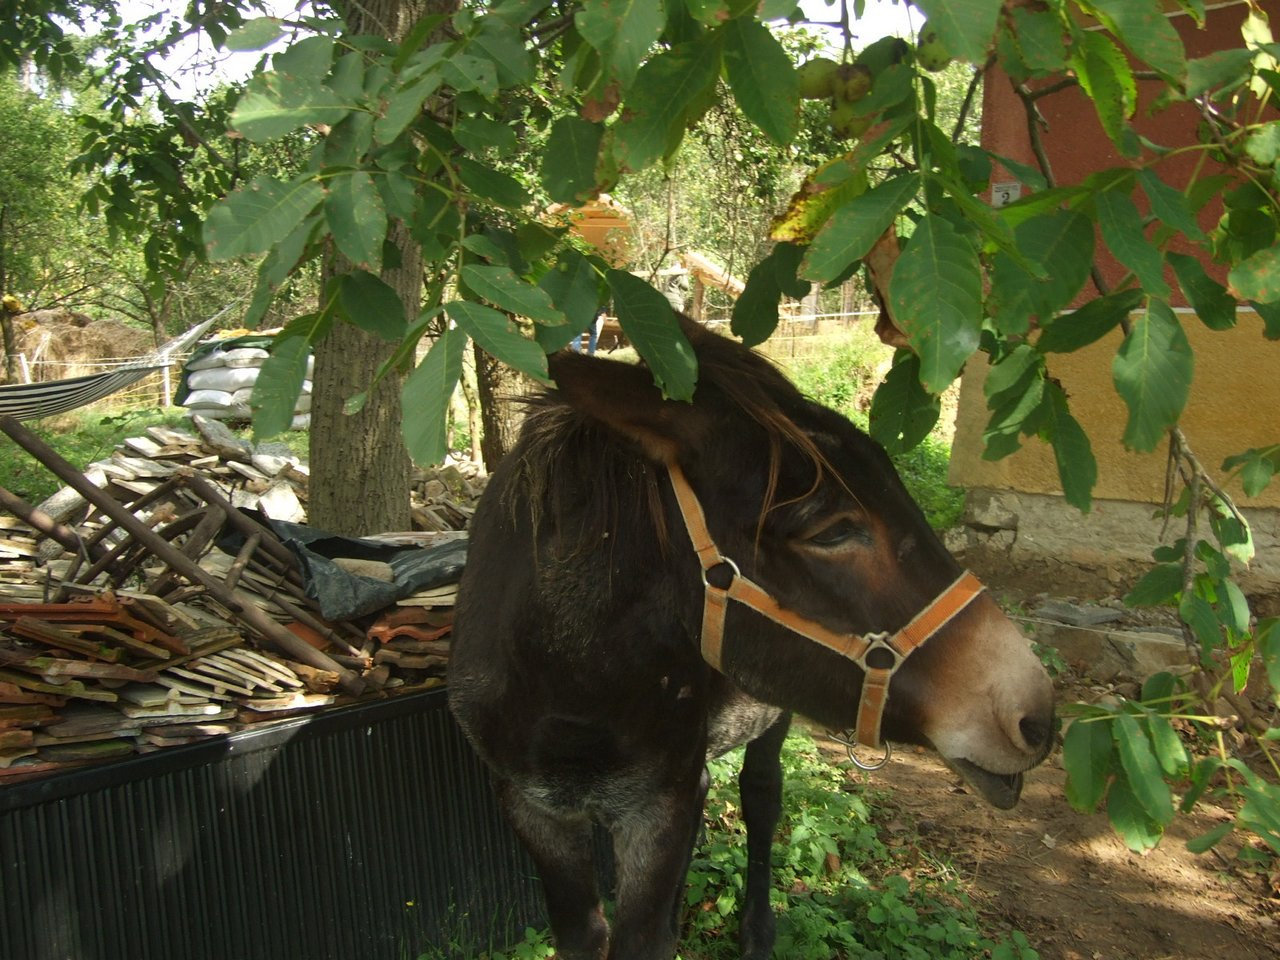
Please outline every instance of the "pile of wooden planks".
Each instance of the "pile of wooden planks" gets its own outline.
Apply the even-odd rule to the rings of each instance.
[[[390,608],[352,621],[327,621],[307,591],[297,558],[266,524],[237,508],[253,507],[272,517],[306,503],[306,467],[277,449],[253,448],[214,421],[198,422],[199,436],[159,427],[123,444],[108,458],[80,472],[13,420],[0,419],[0,429],[68,484],[57,496],[35,508],[0,489],[0,712],[0,783],[222,735],[301,712],[443,684],[456,588],[452,583],[406,598]],[[455,470],[453,475],[421,481],[414,510],[431,510],[435,525],[467,522],[479,485]],[[395,544],[428,546],[466,533],[451,531],[412,531],[382,538]]]

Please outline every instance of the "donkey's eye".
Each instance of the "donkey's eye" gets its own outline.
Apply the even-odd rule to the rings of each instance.
[[[832,548],[845,545],[857,541],[865,541],[867,537],[866,529],[853,518],[846,516],[842,516],[835,519],[806,538],[807,545],[825,548]]]

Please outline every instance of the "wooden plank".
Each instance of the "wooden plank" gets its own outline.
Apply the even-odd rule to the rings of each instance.
[[[77,634],[66,629],[59,629],[49,622],[29,616],[21,616],[11,625],[10,630],[16,635],[42,643],[50,647],[72,651],[99,660],[113,663],[121,660],[121,651],[117,648],[83,639]]]
[[[0,670],[0,681],[7,682],[35,692],[75,698],[108,702],[118,701],[117,695],[110,690],[88,687],[78,680],[69,680],[56,685],[48,683],[15,671]]]

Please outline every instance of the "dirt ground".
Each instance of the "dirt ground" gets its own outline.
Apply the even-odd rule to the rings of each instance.
[[[1063,794],[1064,774],[1058,752],[1027,777],[1022,802],[1010,812],[992,809],[933,756],[923,751],[902,751],[874,779],[891,792],[890,808],[902,811],[901,822],[888,824],[890,830],[918,831],[918,848],[952,863],[993,931],[1005,925],[1024,932],[1043,960],[1274,960],[1280,956],[1280,891],[1274,888],[1277,878],[1241,864],[1235,856],[1241,845],[1234,833],[1214,851],[1198,856],[1187,851],[1184,843],[1226,819],[1226,812],[1210,806],[1176,820],[1159,846],[1145,856],[1132,853],[1115,837],[1103,813],[1085,817],[1070,809]],[[1063,698],[1079,699],[1080,689],[1064,689]]]

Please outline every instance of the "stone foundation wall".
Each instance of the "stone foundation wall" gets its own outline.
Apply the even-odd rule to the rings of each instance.
[[[1183,521],[1174,517],[1166,529],[1153,504],[1115,500],[1096,500],[1089,514],[1082,514],[1059,496],[1006,491],[979,487],[968,491],[963,524],[948,534],[948,544],[980,577],[1027,595],[1045,594],[1089,598],[1123,595],[1152,564],[1151,552],[1158,544],[1175,542],[1184,532]],[[1254,600],[1258,613],[1280,611],[1280,508],[1247,508],[1243,511],[1252,526],[1256,555],[1249,568],[1239,570],[1240,585]]]

